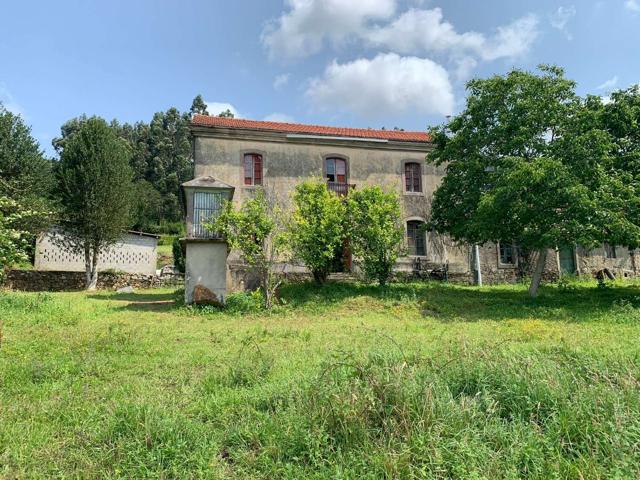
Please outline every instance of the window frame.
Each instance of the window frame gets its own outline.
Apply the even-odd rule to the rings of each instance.
[[[407,256],[413,258],[422,258],[427,257],[427,238],[426,229],[422,235],[422,239],[418,234],[418,229],[422,227],[426,224],[425,220],[421,218],[409,218],[405,220],[405,233],[407,248]],[[414,253],[410,252],[412,248],[410,240],[412,238],[410,235],[410,224],[416,224],[415,230],[416,234],[414,240]],[[419,238],[422,242],[422,253],[420,254],[418,250],[418,242]]]
[[[264,185],[265,177],[265,154],[263,151],[255,150],[245,150],[241,152],[240,159],[240,185],[244,188],[252,188],[261,187]],[[245,169],[246,159],[248,156],[252,156],[251,170],[251,177],[246,177],[246,167]],[[256,159],[258,156],[260,160],[260,183],[256,183]],[[251,183],[249,184],[245,183],[247,178],[251,178]]]
[[[349,168],[349,160],[346,156],[339,154],[329,154],[327,155],[323,155],[322,160],[322,165],[323,177],[325,181],[338,184],[348,184],[350,175]],[[337,166],[335,160],[341,160],[344,164],[344,181],[337,181]],[[334,180],[329,180],[328,163],[329,160],[334,160],[334,166],[333,171]]]
[[[499,267],[504,268],[514,268],[518,266],[517,246],[512,242],[497,242],[496,246],[497,258]],[[511,250],[512,262],[503,262],[502,249],[508,246]]]
[[[419,196],[424,195],[424,184],[423,180],[424,172],[423,165],[421,161],[414,159],[408,159],[402,161],[402,187],[404,195],[417,195]],[[419,191],[411,190],[407,189],[407,165],[417,165],[419,174],[418,175]],[[414,181],[415,183],[415,176],[413,179]]]
[[[202,226],[203,221],[212,218],[214,214],[221,212],[224,196],[223,192],[202,190],[195,190],[193,193],[193,197],[191,235],[195,238],[216,238],[220,236],[217,233],[206,229]],[[213,202],[202,201],[198,201],[199,196],[210,196],[215,199]],[[207,207],[199,206],[199,204],[209,204],[213,207]],[[200,212],[210,212],[210,215],[201,215]]]

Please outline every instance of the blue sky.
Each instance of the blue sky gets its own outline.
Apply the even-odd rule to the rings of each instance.
[[[186,111],[195,95],[201,93],[214,113],[228,105],[241,116],[254,119],[271,119],[345,126],[402,128],[420,130],[443,121],[446,115],[458,112],[464,104],[464,83],[472,77],[506,72],[513,66],[532,70],[538,63],[553,63],[564,67],[578,83],[578,92],[605,95],[614,88],[623,88],[640,81],[640,0],[509,1],[435,0],[303,0],[165,1],[157,0],[63,1],[3,1],[0,40],[0,99],[8,109],[22,114],[47,152],[52,153],[50,142],[65,121],[83,113],[126,121],[149,120],[154,112],[173,106]]]

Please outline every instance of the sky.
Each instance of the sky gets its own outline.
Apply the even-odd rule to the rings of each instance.
[[[126,122],[149,121],[154,113],[174,106],[187,111],[193,98],[201,93],[213,115],[229,107],[237,117],[352,127],[424,130],[463,110],[465,102],[465,83],[472,78],[504,73],[513,68],[533,70],[541,63],[560,65],[578,84],[578,93],[603,95],[640,82],[640,0],[525,1],[521,0],[196,0],[22,1],[0,0],[0,101],[8,109],[23,116],[47,154],[54,155],[51,142],[64,122],[83,113]]]

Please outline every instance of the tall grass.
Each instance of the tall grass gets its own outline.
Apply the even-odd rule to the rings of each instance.
[[[283,303],[273,312],[264,312],[248,298],[238,298],[232,311],[201,311],[165,304],[172,292],[144,292],[135,295],[35,294],[0,293],[0,316],[5,326],[0,350],[0,477],[167,478],[634,478],[640,477],[640,289],[633,284],[601,289],[592,284],[546,287],[538,300],[527,299],[525,286],[465,287],[436,284],[396,284],[383,289],[362,285],[334,284],[319,290],[309,285],[288,286],[281,292]]]

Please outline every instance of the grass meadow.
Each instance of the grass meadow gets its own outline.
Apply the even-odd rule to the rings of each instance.
[[[179,478],[248,479],[571,478],[639,478],[640,470],[640,284],[621,284],[599,289],[594,283],[568,283],[543,287],[539,299],[530,300],[523,285],[478,288],[434,283],[392,285],[385,289],[357,284],[291,285],[282,289],[282,305],[268,314],[257,309],[255,296],[234,296],[227,311],[192,309],[173,302],[180,295],[170,290],[144,291],[129,295],[72,293],[0,293],[0,478]]]

